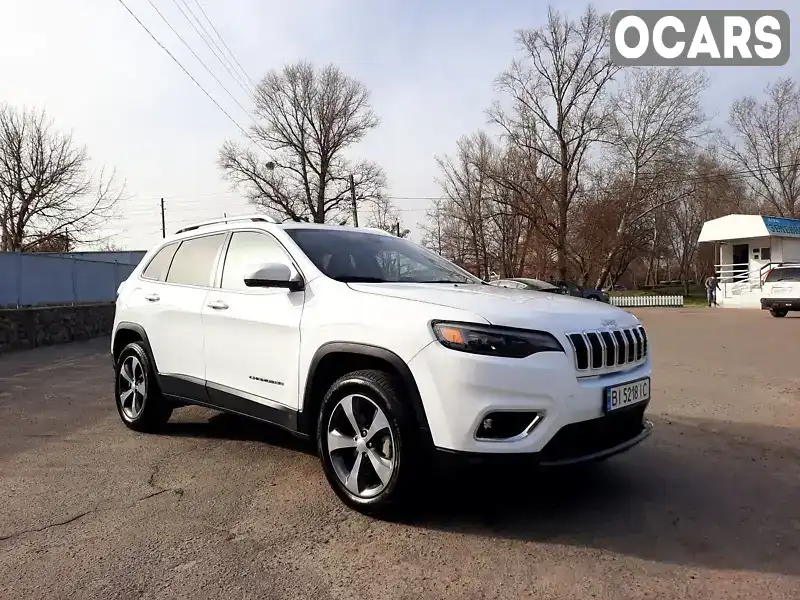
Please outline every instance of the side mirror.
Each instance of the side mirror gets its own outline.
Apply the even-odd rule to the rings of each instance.
[[[245,277],[244,282],[247,287],[278,288],[286,288],[292,291],[299,291],[304,289],[304,283],[300,274],[293,271],[287,264],[281,263],[265,263],[249,275]]]

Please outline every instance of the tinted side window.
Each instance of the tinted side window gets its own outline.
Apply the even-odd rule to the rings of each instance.
[[[224,233],[189,239],[182,242],[172,262],[167,278],[167,282],[186,285],[207,286],[212,285],[213,271],[218,251],[225,237]]]
[[[142,277],[160,281],[164,281],[172,259],[178,247],[178,243],[172,243],[165,246],[160,250],[156,254],[147,266],[142,273]]]
[[[224,266],[221,287],[228,290],[249,290],[244,283],[245,277],[264,264],[270,262],[279,262],[286,263],[290,260],[281,245],[271,235],[254,232],[238,232],[233,234],[227,253]]]

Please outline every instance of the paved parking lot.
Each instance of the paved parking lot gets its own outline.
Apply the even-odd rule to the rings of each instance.
[[[655,350],[654,397],[649,411],[657,430],[641,447],[590,469],[551,473],[467,472],[468,478],[428,485],[429,507],[402,524],[371,520],[343,508],[329,489],[311,449],[271,429],[197,408],[178,410],[164,435],[137,435],[122,426],[114,409],[106,339],[0,356],[0,597],[5,598],[586,598],[800,598],[800,318],[774,319],[764,312],[696,308],[639,310]]]

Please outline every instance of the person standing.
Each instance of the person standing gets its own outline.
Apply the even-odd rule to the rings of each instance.
[[[718,279],[715,272],[705,280],[705,289],[706,287],[708,305],[709,307],[714,306],[718,306],[716,299],[716,291],[720,288]]]

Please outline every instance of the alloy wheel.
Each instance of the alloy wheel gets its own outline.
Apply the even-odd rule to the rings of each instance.
[[[340,481],[350,493],[362,498],[371,498],[381,493],[390,482],[396,466],[395,441],[390,425],[384,412],[376,403],[363,395],[353,394],[345,397],[338,402],[331,413],[327,428],[327,451],[334,471]]]
[[[122,410],[126,417],[132,421],[136,419],[141,415],[147,395],[147,392],[144,369],[138,357],[131,355],[124,359],[119,372],[119,394]]]

